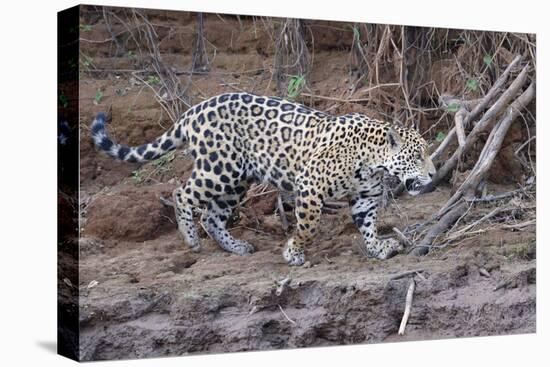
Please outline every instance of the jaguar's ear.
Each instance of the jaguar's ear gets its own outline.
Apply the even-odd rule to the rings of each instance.
[[[398,133],[391,127],[387,130],[386,136],[386,140],[391,150],[396,150],[397,152],[400,148],[402,144],[402,139]]]

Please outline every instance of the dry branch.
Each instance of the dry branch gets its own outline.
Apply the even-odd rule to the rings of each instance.
[[[487,174],[495,158],[501,147],[507,132],[512,123],[521,111],[535,96],[535,88],[533,82],[512,104],[505,115],[494,127],[482,151],[476,164],[469,175],[460,187],[441,210],[440,214],[448,207],[457,201],[461,196],[473,196],[473,193],[481,181]],[[523,69],[526,73],[527,66]]]
[[[398,228],[394,227],[393,226],[392,230],[399,238],[403,244],[404,243],[407,246],[411,246],[411,242],[410,241]]]
[[[197,13],[197,26],[194,43],[194,48],[192,61],[191,72],[199,71],[203,72],[208,70],[209,62],[207,53],[204,41],[204,26],[203,13]]]
[[[471,138],[467,142],[465,131],[471,123],[495,98],[498,93],[505,84],[511,71],[521,60],[521,56],[517,55],[514,59],[508,66],[482,99],[477,100],[467,101],[463,101],[455,97],[447,95],[440,96],[439,103],[441,107],[447,109],[454,105],[458,106],[459,108],[455,116],[455,126],[449,131],[444,139],[434,152],[430,156],[431,160],[435,162],[454,140],[455,137],[458,137],[459,147],[454,153],[436,173],[431,183],[425,188],[425,192],[433,190],[456,166],[463,152],[471,148],[477,137],[470,134]],[[504,95],[492,106],[495,107],[491,113],[487,112],[476,126],[483,125],[475,132],[482,131],[491,120],[504,106],[509,97]],[[527,75],[527,67],[523,69],[524,75],[520,74],[508,89],[516,92],[520,89],[523,84],[519,85],[521,82],[525,82]],[[392,192],[394,196],[400,195],[404,189],[404,184],[400,183]]]
[[[466,137],[465,132],[464,122],[465,118],[468,114],[467,110],[464,108],[460,108],[458,112],[455,115],[455,124],[456,132],[458,143],[460,148],[463,148],[465,144]]]
[[[425,271],[425,269],[415,269],[407,271],[391,276],[389,280],[392,281],[404,278],[405,277],[407,277],[411,275],[417,275]]]
[[[528,75],[529,65],[526,65],[521,72],[515,79],[508,88],[497,100],[476,124],[466,139],[463,147],[459,147],[454,153],[437,172],[433,179],[432,184],[433,186],[437,186],[456,166],[462,153],[470,150],[478,139],[480,133],[484,131],[494,120],[497,115],[506,108],[511,100],[521,89],[527,80]],[[466,116],[465,122],[469,119]]]
[[[287,321],[288,321],[292,324],[294,325],[297,323],[294,320],[290,319],[290,318],[285,312],[282,307],[278,304],[278,306],[281,312]]]
[[[491,218],[500,213],[509,209],[510,208],[504,208],[498,207],[493,210],[478,220],[468,225],[453,233],[447,237],[447,240],[453,240],[462,236],[468,231],[470,230],[482,222]]]
[[[431,247],[433,242],[437,236],[451,226],[467,211],[469,206],[466,202],[462,202],[455,207],[444,215],[430,228],[425,236],[419,244],[414,246],[410,253],[419,256],[424,255],[428,253]]]
[[[399,328],[398,335],[404,335],[405,330],[408,319],[409,318],[412,305],[414,291],[415,289],[415,282],[414,277],[411,277],[410,281],[409,279],[409,284],[406,297],[406,301],[405,308],[402,320]]]

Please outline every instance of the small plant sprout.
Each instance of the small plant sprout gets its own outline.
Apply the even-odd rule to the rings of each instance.
[[[478,84],[477,80],[472,78],[466,82],[466,86],[470,91],[474,91],[477,90]]]
[[[103,96],[103,92],[99,89],[97,89],[95,94],[94,99],[93,101],[94,105],[98,105],[100,103]]]
[[[92,26],[88,24],[81,24],[80,26],[80,30],[81,30],[85,32],[90,32],[92,30]]]
[[[160,78],[156,76],[151,76],[153,75],[149,76],[147,80],[146,81],[147,84],[154,85],[159,85],[161,82]]]
[[[490,55],[486,54],[483,58],[483,60],[484,64],[488,67],[490,67],[492,63],[492,57]]]
[[[298,96],[305,82],[305,77],[302,75],[292,75],[289,80],[289,82],[287,88],[287,96],[289,99],[293,99]]]
[[[447,107],[447,111],[453,113],[458,111],[460,106],[459,105],[459,104],[455,102],[451,102]]]

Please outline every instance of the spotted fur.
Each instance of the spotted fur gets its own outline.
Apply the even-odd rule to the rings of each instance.
[[[365,256],[387,259],[402,249],[396,240],[379,240],[376,236],[376,221],[378,202],[382,192],[382,176],[384,171],[399,177],[411,194],[417,194],[422,186],[430,182],[435,170],[427,151],[427,144],[415,130],[393,127],[389,123],[378,121],[361,114],[351,114],[335,117],[288,100],[242,93],[230,93],[213,97],[188,109],[168,131],[151,143],[130,147],[113,142],[105,130],[105,115],[99,112],[90,127],[95,144],[112,157],[129,162],[142,162],[154,159],[188,142],[189,150],[195,161],[191,176],[184,186],[177,188],[173,194],[178,227],[188,245],[195,251],[201,249],[191,208],[206,207],[201,219],[207,231],[224,250],[242,255],[251,253],[255,249],[249,243],[233,238],[226,228],[227,221],[253,181],[268,182],[282,190],[296,193],[296,234],[287,242],[283,255],[290,265],[302,265],[305,260],[304,247],[312,241],[318,227],[324,201],[348,197],[353,218],[363,237],[360,247]]]

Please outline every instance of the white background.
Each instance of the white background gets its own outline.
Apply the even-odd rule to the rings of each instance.
[[[0,116],[0,212],[1,216],[0,259],[0,361],[0,365],[63,366],[74,363],[55,354],[56,322],[56,12],[76,4],[74,1],[3,1],[0,38],[0,107],[2,112]],[[549,264],[548,249],[548,202],[548,144],[539,143],[549,138],[548,89],[550,12],[544,8],[544,1],[464,1],[375,0],[351,1],[222,0],[132,1],[103,1],[112,5],[280,16],[507,31],[536,32],[538,57],[537,80],[538,193],[537,292],[537,335],[472,338],[467,339],[307,349],[287,351],[242,353],[101,363],[96,365],[137,366],[239,366],[315,364],[322,365],[344,364],[354,366],[396,365],[407,366],[534,366],[543,364],[544,358],[548,359],[549,313],[548,290]]]

